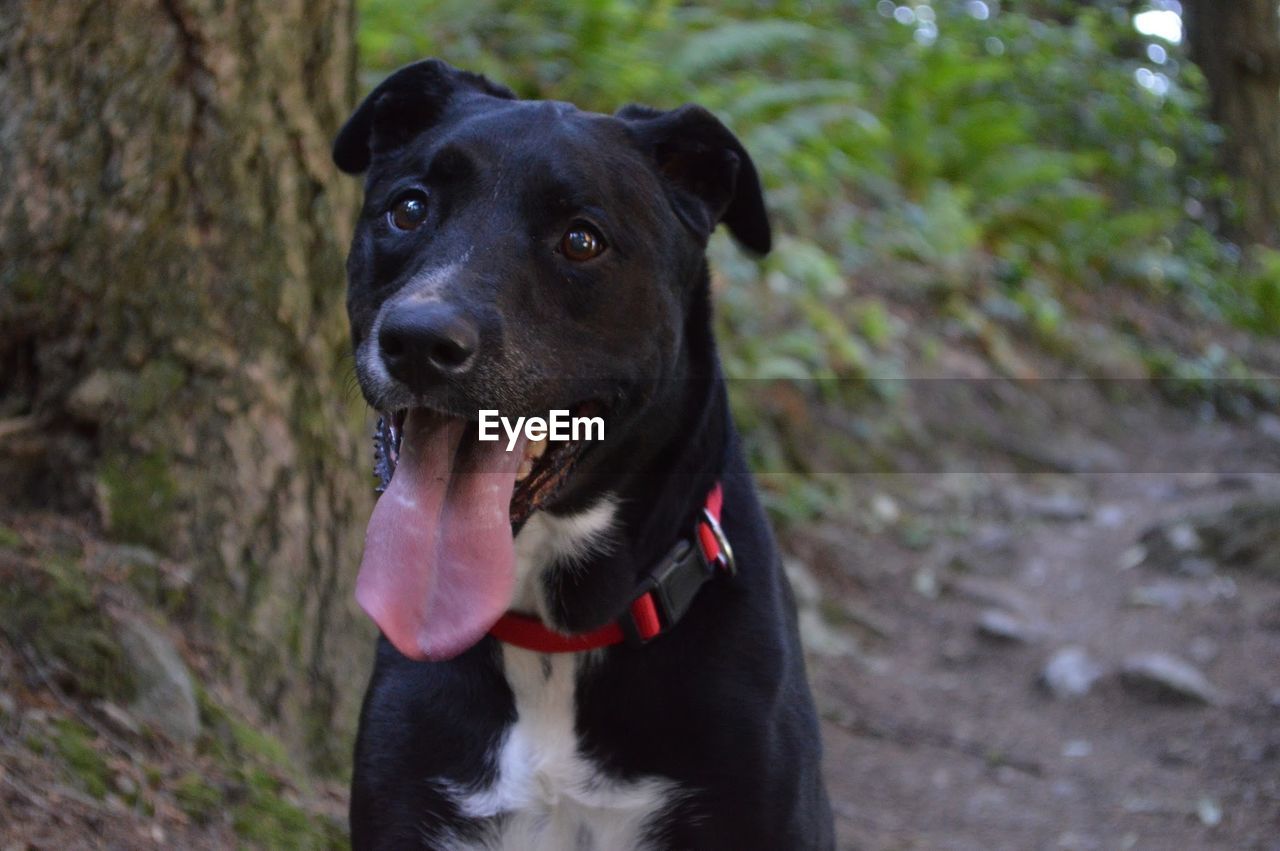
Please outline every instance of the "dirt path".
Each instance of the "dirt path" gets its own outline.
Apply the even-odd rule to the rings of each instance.
[[[1152,546],[1135,547],[1147,529],[1231,505],[1242,497],[1280,494],[1279,443],[1256,426],[1166,422],[1158,410],[1147,428],[1126,428],[1117,447],[1134,469],[1153,468],[1186,472],[1073,475],[969,474],[863,477],[861,519],[786,542],[804,565],[798,588],[830,628],[814,640],[828,652],[814,655],[811,670],[824,720],[828,771],[842,849],[1280,849],[1280,583],[1191,552],[1175,565]],[[1116,673],[1134,653],[1171,653],[1203,674],[1213,689],[1208,706],[1142,687]],[[1056,696],[1039,681],[1048,660],[1068,646],[1078,648],[1100,676],[1079,697]]]

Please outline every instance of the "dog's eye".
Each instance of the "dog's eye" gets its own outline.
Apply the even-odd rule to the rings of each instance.
[[[426,193],[414,190],[406,193],[398,198],[387,215],[393,226],[402,231],[411,231],[416,229],[426,220],[428,210]]]
[[[559,245],[559,250],[561,254],[571,261],[582,262],[593,258],[601,254],[606,248],[605,241],[599,232],[593,227],[584,223],[579,223],[572,226],[563,236]]]

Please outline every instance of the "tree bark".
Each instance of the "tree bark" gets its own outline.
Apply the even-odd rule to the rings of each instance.
[[[105,3],[0,3],[0,477],[0,499],[92,513],[110,539],[145,543],[194,566],[188,615],[224,669],[292,741],[329,766],[345,756],[371,633],[350,600],[362,523],[371,502],[362,405],[351,381],[343,300],[344,238],[355,214],[357,186],[330,165],[329,142],[356,94],[353,0],[117,0]]]
[[[1236,0],[1226,3],[1209,0],[1183,0],[1183,21],[1190,57],[1203,71],[1209,86],[1211,116],[1226,132],[1222,163],[1238,183],[1240,238],[1280,250],[1280,14],[1276,0]]]

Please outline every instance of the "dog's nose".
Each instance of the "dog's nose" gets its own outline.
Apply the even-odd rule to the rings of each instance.
[[[469,370],[479,345],[479,332],[475,324],[453,307],[439,302],[419,305],[403,306],[391,313],[383,322],[378,335],[382,358],[389,373],[415,390],[425,390],[445,379],[458,376]]]

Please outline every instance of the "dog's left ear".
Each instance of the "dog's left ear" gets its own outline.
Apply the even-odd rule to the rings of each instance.
[[[368,167],[374,152],[396,149],[438,121],[450,100],[458,97],[479,95],[507,99],[516,97],[510,90],[478,74],[458,70],[438,59],[428,59],[408,65],[392,73],[368,95],[340,130],[333,147],[333,159],[341,170],[350,174],[359,174]]]
[[[705,240],[718,223],[724,222],[739,244],[758,254],[766,254],[771,248],[771,234],[760,181],[753,163],[742,144],[711,112],[697,105],[687,105],[667,112],[630,104],[619,110],[615,116],[627,122],[672,188],[672,204],[683,223]]]

